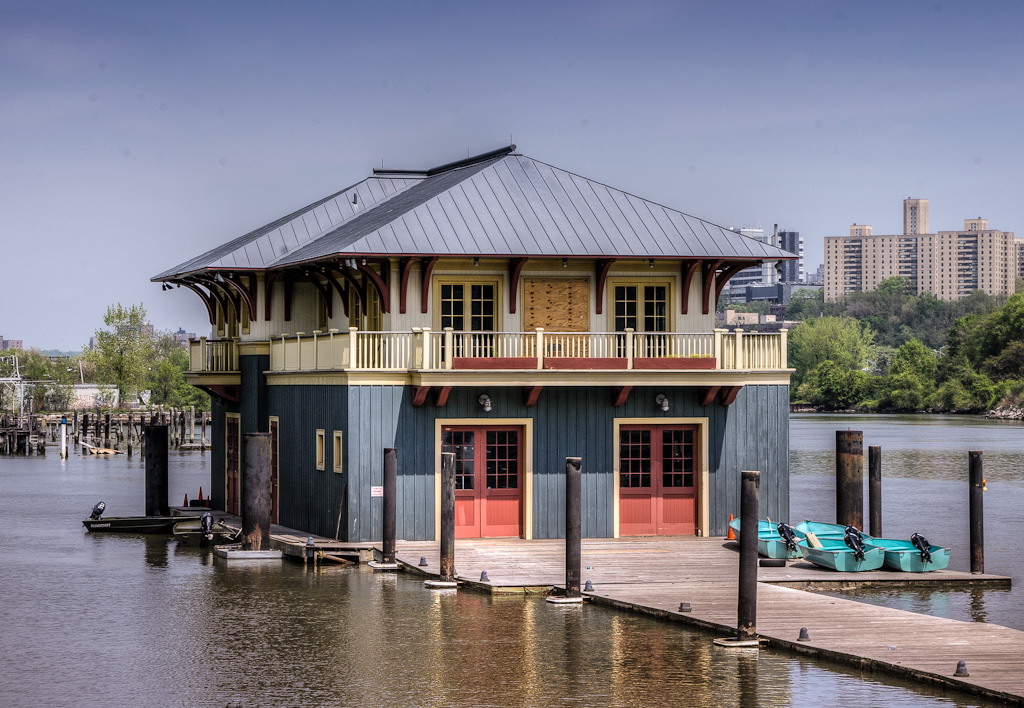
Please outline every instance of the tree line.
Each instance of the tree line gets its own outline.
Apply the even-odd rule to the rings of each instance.
[[[95,348],[85,346],[82,353],[70,356],[47,356],[35,349],[6,351],[5,357],[17,356],[21,376],[26,380],[24,408],[33,411],[62,411],[70,409],[74,402],[74,384],[82,382],[114,387],[121,408],[127,408],[131,404],[182,407],[196,406],[197,410],[210,410],[210,396],[185,382],[185,373],[189,367],[188,350],[168,331],[152,331],[143,304],[124,306],[118,303],[108,307],[103,318],[103,326],[95,331]],[[0,386],[0,410],[18,410],[20,390],[12,385]],[[7,359],[0,366],[0,377],[12,376],[12,359]],[[114,396],[101,394],[97,404],[104,408],[112,408]]]
[[[791,402],[817,405],[827,409],[978,411],[1004,406],[1020,406],[1024,396],[1024,291],[1018,278],[1018,293],[1010,297],[995,297],[979,291],[957,301],[942,301],[929,294],[916,295],[907,279],[896,277],[883,281],[875,291],[850,294],[836,302],[824,303],[822,291],[797,291],[787,308],[786,318],[801,322],[789,334],[789,360],[795,371],[791,384]]]

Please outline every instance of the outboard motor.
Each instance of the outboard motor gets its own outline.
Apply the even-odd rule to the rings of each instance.
[[[844,541],[849,548],[853,549],[854,557],[858,560],[864,560],[865,556],[861,533],[855,526],[846,526],[845,530]]]
[[[911,540],[915,547],[919,549],[922,559],[926,562],[930,562],[931,558],[930,551],[930,544],[926,538],[922,535],[917,533],[911,535]]]
[[[90,518],[93,520],[99,520],[101,516],[105,510],[105,502],[100,501],[93,507]]]
[[[777,527],[779,535],[781,536],[789,550],[796,550],[797,548],[796,544],[797,540],[793,528],[789,525],[785,523],[779,523]]]
[[[202,534],[206,540],[210,540],[212,537],[212,530],[213,518],[210,512],[205,512],[202,516],[200,521]]]

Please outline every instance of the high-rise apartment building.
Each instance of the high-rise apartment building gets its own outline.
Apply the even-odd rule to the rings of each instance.
[[[740,271],[729,282],[729,294],[731,299],[745,296],[747,286],[774,285],[777,281],[777,273],[775,269],[775,261],[765,261],[760,265],[756,265]],[[762,228],[733,228],[732,230],[744,236],[766,243],[771,243],[772,235],[766,236]]]
[[[904,199],[903,232],[906,235],[910,235],[925,234],[929,232],[929,203],[927,199],[912,198]]]
[[[1016,275],[1020,272],[1022,241],[1011,233],[989,228],[987,219],[966,219],[963,230],[928,233],[928,214],[927,199],[909,199],[904,202],[904,235],[874,235],[870,226],[851,225],[849,237],[825,237],[825,299],[834,300],[848,293],[874,290],[881,281],[897,275],[906,278],[918,294],[928,292],[942,300],[956,300],[979,289],[993,295],[1014,293]]]
[[[804,241],[798,231],[778,231],[776,226],[775,236],[771,244],[799,256],[797,260],[780,262],[780,282],[787,283],[801,283],[805,281],[804,264]]]

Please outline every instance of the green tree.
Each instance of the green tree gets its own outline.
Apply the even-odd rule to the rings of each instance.
[[[794,291],[786,308],[786,320],[801,321],[823,316],[825,312],[824,293],[823,289],[810,289],[805,288]]]
[[[796,371],[794,377],[798,384],[810,372],[826,361],[832,361],[844,370],[859,370],[863,368],[872,350],[873,332],[853,319],[838,317],[822,317],[803,322],[795,327],[789,335],[789,358]]]
[[[103,383],[116,384],[120,401],[124,403],[135,397],[146,381],[147,370],[152,359],[153,339],[144,308],[142,304],[125,307],[118,303],[107,308],[104,318],[105,329],[96,330],[96,348],[89,353],[89,357],[96,365],[97,378]]]
[[[867,375],[859,370],[845,369],[834,361],[826,360],[819,365],[813,373],[813,377],[815,385],[810,397],[812,401],[831,409],[846,409],[859,403],[863,398],[866,389]]]
[[[188,384],[185,378],[185,373],[189,367],[188,352],[176,341],[170,333],[161,333],[155,338],[152,362],[148,368],[147,382],[152,395],[151,403],[180,407],[196,406],[198,410],[210,410],[209,396],[202,391]]]

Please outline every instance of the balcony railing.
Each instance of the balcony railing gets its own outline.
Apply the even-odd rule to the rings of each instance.
[[[375,371],[517,369],[654,369],[783,370],[787,368],[786,349],[787,329],[774,333],[748,333],[741,329],[731,331],[720,329],[707,333],[596,332],[547,332],[540,328],[529,332],[466,332],[449,329],[434,333],[428,328],[414,328],[410,331],[370,332],[352,328],[346,333],[335,331],[277,336],[270,341],[270,371]]]
[[[239,371],[238,347],[236,340],[216,340],[208,341],[206,337],[189,340],[189,356],[190,364],[189,371],[197,373],[235,373]]]

